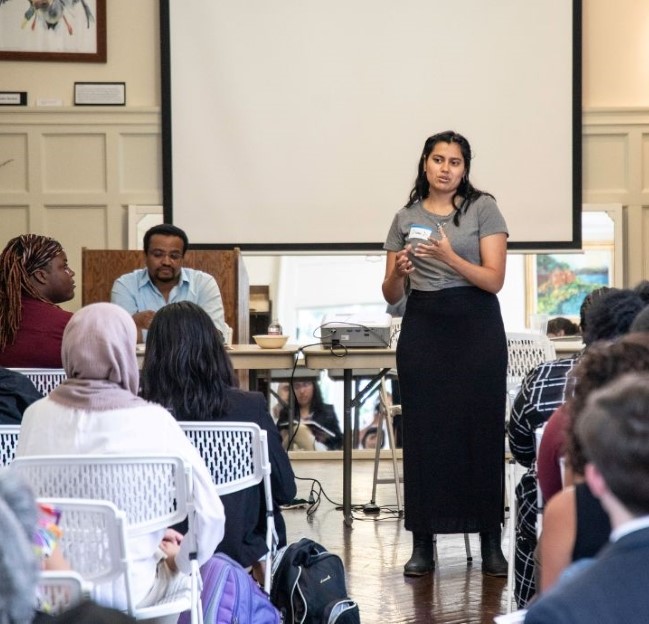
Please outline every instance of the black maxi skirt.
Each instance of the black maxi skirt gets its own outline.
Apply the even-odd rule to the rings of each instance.
[[[475,287],[457,287],[433,292],[412,291],[408,299],[397,348],[397,361],[403,417],[403,441],[405,529],[419,533],[463,533],[498,530],[503,520],[505,415],[507,351],[506,338],[497,296]]]

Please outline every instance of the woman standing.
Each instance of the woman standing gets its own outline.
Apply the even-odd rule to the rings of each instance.
[[[411,286],[397,349],[397,364],[402,397],[404,447],[405,526],[413,535],[413,553],[403,570],[406,576],[420,576],[434,569],[433,536],[438,533],[480,532],[483,574],[506,577],[507,567],[500,544],[503,515],[504,430],[507,356],[506,338],[496,293],[501,289],[505,276],[507,227],[493,196],[475,189],[469,179],[472,151],[466,138],[450,130],[427,138],[419,161],[417,178],[406,206],[395,215],[384,247],[387,251],[386,272],[382,287],[386,301],[394,305],[404,294],[406,277]]]

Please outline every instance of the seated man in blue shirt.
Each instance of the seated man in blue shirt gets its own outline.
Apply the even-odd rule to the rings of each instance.
[[[121,276],[114,282],[111,293],[111,302],[120,306],[132,315],[138,330],[138,342],[143,341],[151,322],[156,311],[169,303],[180,301],[189,301],[198,305],[206,311],[226,340],[230,337],[230,329],[225,322],[223,304],[219,288],[214,278],[205,272],[183,267],[183,259],[188,246],[188,238],[184,231],[177,227],[169,224],[161,224],[151,228],[145,233],[143,242],[146,267]]]

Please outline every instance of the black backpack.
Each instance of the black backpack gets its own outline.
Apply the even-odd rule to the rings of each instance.
[[[357,604],[347,596],[344,567],[340,557],[327,551],[323,546],[307,538],[302,539],[279,550],[274,559],[272,568],[271,601],[280,610],[285,624],[360,624],[360,617]]]

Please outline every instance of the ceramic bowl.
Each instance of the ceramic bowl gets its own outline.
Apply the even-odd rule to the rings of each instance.
[[[288,340],[289,336],[281,335],[254,335],[253,337],[255,341],[261,348],[266,349],[275,349],[280,348],[284,346]]]

